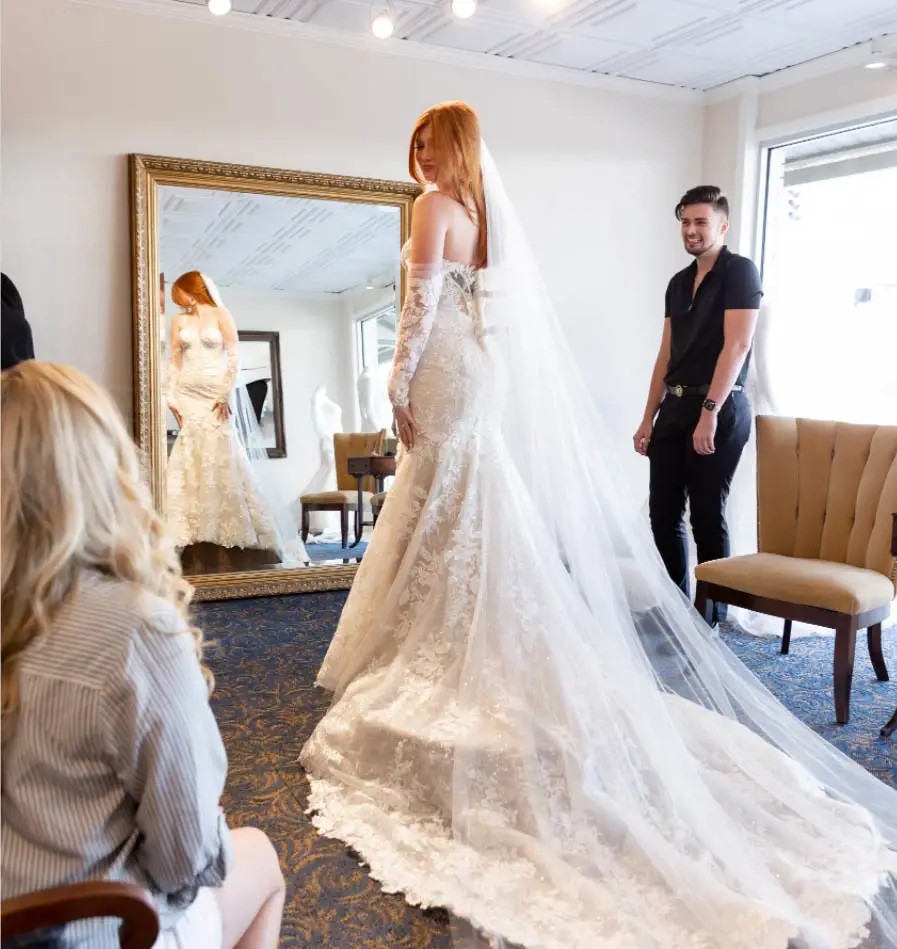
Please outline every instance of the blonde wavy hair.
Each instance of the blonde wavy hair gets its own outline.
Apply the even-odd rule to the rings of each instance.
[[[26,647],[37,637],[46,632],[85,574],[96,572],[131,583],[136,594],[149,593],[170,601],[187,622],[192,589],[183,578],[179,558],[153,505],[140,468],[136,449],[114,404],[102,388],[74,368],[30,359],[1,374],[2,431],[0,435],[0,514],[2,518],[2,544],[0,610],[2,614],[2,668],[0,706],[4,727],[10,722],[19,704],[17,668]],[[202,658],[202,633],[188,624],[198,660]],[[211,673],[202,667],[211,691]]]

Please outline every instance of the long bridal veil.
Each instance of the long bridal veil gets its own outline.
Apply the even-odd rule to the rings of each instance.
[[[622,470],[565,338],[517,216],[484,144],[482,158],[487,211],[488,267],[480,274],[485,343],[504,377],[501,429],[516,490],[494,501],[520,517],[487,517],[477,538],[482,562],[458,698],[460,711],[474,719],[499,704],[512,742],[462,741],[455,746],[452,804],[453,834],[478,852],[495,854],[495,876],[481,885],[519,891],[522,904],[544,892],[544,881],[592,907],[596,919],[624,915],[645,927],[637,941],[608,941],[611,946],[655,947],[656,932],[701,933],[676,946],[828,949],[857,944],[897,947],[897,794],[798,720],[741,664],[668,579],[644,518],[625,488]],[[543,930],[561,938],[568,922],[546,901]],[[513,563],[518,575],[491,585],[488,565]],[[504,934],[514,942],[538,946],[538,935],[524,928]],[[534,572],[548,581],[531,594]],[[650,902],[659,891],[671,895],[669,903]],[[459,926],[455,943],[470,942]],[[488,918],[472,922],[488,931]]]

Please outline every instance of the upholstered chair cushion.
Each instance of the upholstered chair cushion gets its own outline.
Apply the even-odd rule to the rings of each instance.
[[[330,505],[343,504],[354,510],[357,505],[357,490],[347,490],[343,491],[337,490],[305,494],[300,497],[300,502],[305,505],[326,504]],[[363,505],[369,506],[372,495],[368,492],[363,492]]]
[[[797,558],[774,554],[761,553],[718,560],[700,565],[696,571],[697,579],[765,598],[831,610],[850,615],[856,615],[886,605],[894,597],[894,589],[889,578],[876,571],[851,565],[810,558]]]

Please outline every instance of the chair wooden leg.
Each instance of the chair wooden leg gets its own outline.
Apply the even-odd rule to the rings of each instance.
[[[706,581],[697,581],[694,605],[697,612],[707,621],[708,597],[708,587]]]
[[[881,637],[882,631],[882,627],[881,623],[877,623],[867,629],[867,640],[870,659],[877,677],[878,681],[889,681],[889,675],[883,654]]]
[[[897,730],[897,711],[896,711],[889,721],[880,731],[881,737],[888,738]]]
[[[780,653],[783,655],[787,655],[790,650],[790,646],[792,626],[792,621],[789,619],[785,619],[784,622]]]
[[[309,506],[304,503],[301,507],[301,536],[303,543],[307,542],[310,529],[310,515]]]
[[[856,617],[844,616],[837,625],[835,635],[833,679],[836,719],[839,724],[846,724],[849,720],[850,698],[856,642],[857,624]]]
[[[354,529],[355,531],[355,540],[353,546],[357,546],[360,542],[362,538],[363,526],[363,512],[360,506],[355,511]]]
[[[344,505],[340,510],[341,542],[342,549],[346,549],[348,545],[348,506]]]

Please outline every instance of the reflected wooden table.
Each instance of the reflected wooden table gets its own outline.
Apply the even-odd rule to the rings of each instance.
[[[385,479],[396,475],[396,456],[368,455],[351,457],[347,459],[348,473],[357,479],[357,493],[358,517],[356,521],[355,541],[350,547],[356,547],[361,541],[364,526],[373,526],[373,521],[363,521],[363,482],[366,477],[372,477],[375,481],[378,493],[383,492]]]

